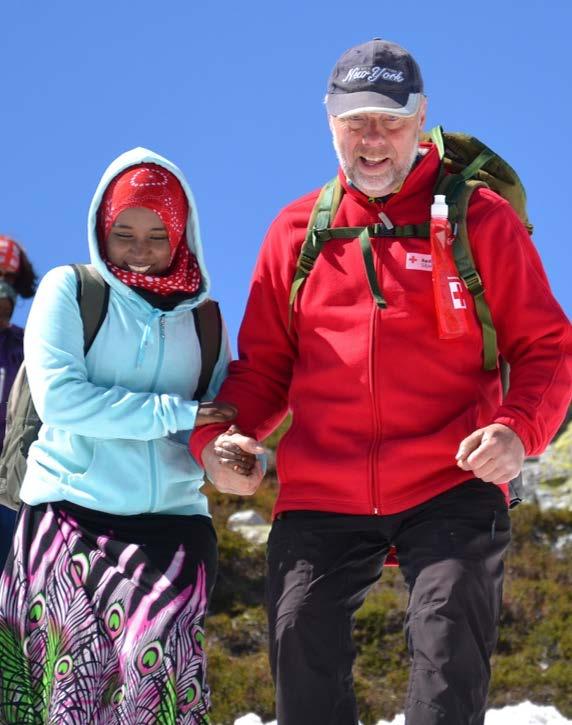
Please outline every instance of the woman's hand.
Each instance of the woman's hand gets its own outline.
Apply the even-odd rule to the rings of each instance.
[[[202,455],[202,460],[209,479],[220,492],[240,495],[252,495],[257,489],[263,477],[263,464],[255,457],[267,451],[254,439],[243,435],[236,426],[231,425],[227,431],[221,434],[204,448]]]
[[[213,402],[209,401],[200,403],[195,422],[195,427],[216,423],[223,423],[233,420],[237,414],[237,409],[232,405],[221,402]]]
[[[240,447],[239,442],[244,443],[247,439],[241,435],[239,430],[236,425],[231,425],[227,431],[216,439],[214,443],[214,454],[217,456],[219,464],[232,468],[232,470],[242,475],[250,476],[254,468],[256,461],[256,455]]]

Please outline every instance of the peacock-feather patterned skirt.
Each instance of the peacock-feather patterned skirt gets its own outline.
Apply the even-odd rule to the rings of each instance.
[[[216,536],[209,517],[153,515],[118,517],[63,503],[27,507],[21,509],[11,552],[0,580],[0,723],[40,725],[179,725],[208,723],[209,698],[204,648],[204,614],[217,571]]]

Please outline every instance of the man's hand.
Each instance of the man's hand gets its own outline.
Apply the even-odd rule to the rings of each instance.
[[[462,441],[456,455],[457,465],[464,470],[473,472],[477,478],[496,484],[507,482],[516,477],[522,468],[524,457],[524,447],[518,435],[507,426],[500,424],[492,424],[475,431]]]
[[[225,493],[248,496],[254,494],[261,482],[264,474],[261,463],[255,456],[266,452],[264,448],[254,439],[243,435],[236,426],[232,425],[229,429],[205,446],[202,455],[202,460],[208,477],[218,491]]]
[[[237,410],[234,406],[221,402],[200,402],[195,421],[195,427],[216,423],[223,423],[233,420],[237,414]]]

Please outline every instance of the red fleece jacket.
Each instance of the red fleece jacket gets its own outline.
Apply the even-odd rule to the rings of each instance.
[[[371,296],[358,239],[326,242],[313,270],[298,294],[292,325],[288,326],[288,298],[296,263],[318,190],[284,208],[272,225],[260,252],[239,337],[239,359],[233,362],[218,398],[238,406],[238,426],[259,440],[270,434],[290,409],[294,421],[278,447],[277,466],[281,487],[274,513],[290,509],[308,509],[359,514],[391,514],[413,507],[473,476],[456,466],[455,454],[462,439],[478,428],[496,422],[510,426],[520,437],[528,455],[543,451],[563,418],[571,397],[570,324],[552,295],[538,255],[528,235],[508,203],[487,188],[474,192],[466,220],[476,265],[482,277],[498,337],[499,351],[511,365],[511,388],[503,403],[497,371],[483,371],[481,330],[470,293],[463,291],[470,313],[470,334],[454,340],[440,340],[438,336],[430,271],[411,263],[411,255],[430,254],[428,239],[372,239],[375,268],[388,309],[378,309]],[[436,149],[431,146],[400,189],[383,203],[371,200],[341,179],[345,192],[333,226],[363,226],[378,222],[382,210],[395,225],[428,221],[438,164]],[[205,444],[222,429],[219,425],[196,429],[191,440],[191,451],[198,460]]]

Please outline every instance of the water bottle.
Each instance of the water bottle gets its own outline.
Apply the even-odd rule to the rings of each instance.
[[[453,255],[452,243],[453,237],[448,219],[448,208],[445,195],[435,195],[434,202],[431,207],[430,236],[432,263],[432,278],[439,339],[453,339],[466,334],[468,330],[467,309],[464,286],[459,278]]]

